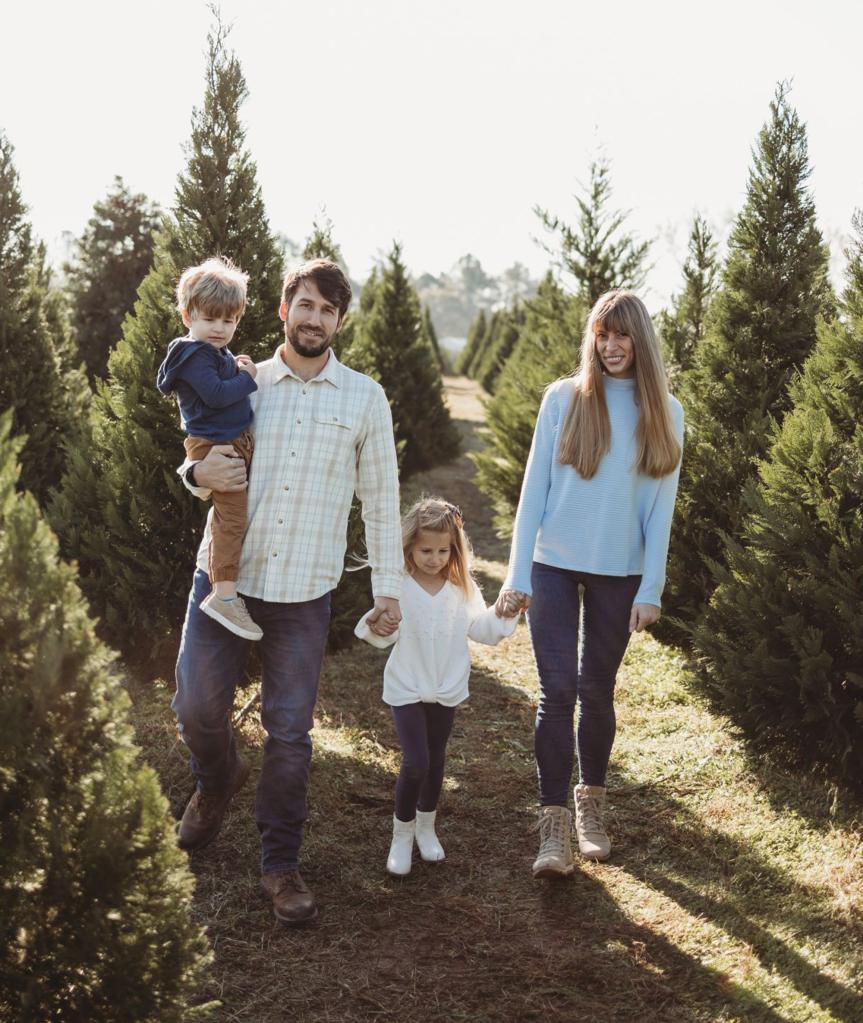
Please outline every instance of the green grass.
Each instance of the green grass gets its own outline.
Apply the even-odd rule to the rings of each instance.
[[[618,678],[618,733],[609,781],[609,823],[615,849],[609,864],[581,864],[569,882],[533,882],[529,872],[536,849],[532,727],[537,689],[527,630],[494,649],[476,647],[471,700],[457,712],[439,821],[448,860],[440,865],[417,864],[409,878],[394,881],[385,874],[398,750],[392,721],[379,696],[384,655],[362,644],[327,658],[321,684],[303,870],[322,907],[318,926],[294,933],[278,926],[258,894],[258,845],[251,785],[237,797],[218,841],[191,860],[198,879],[196,911],[208,927],[216,956],[210,995],[221,1000],[220,1021],[510,1021],[799,1021],[855,1023],[863,1018],[863,851],[860,804],[817,779],[749,758],[727,722],[712,715],[689,693],[684,659],[645,635],[634,638]],[[167,681],[133,685],[139,737],[178,812],[190,792],[184,751],[175,736]],[[503,574],[506,551],[490,530],[490,514],[473,484],[471,463],[464,457],[414,482],[409,492],[440,492],[462,506],[478,556],[478,572],[490,600]],[[257,769],[263,735],[253,714],[241,728],[241,742]],[[476,449],[478,416],[465,416],[466,447]],[[470,412],[470,394],[462,391],[459,399]]]

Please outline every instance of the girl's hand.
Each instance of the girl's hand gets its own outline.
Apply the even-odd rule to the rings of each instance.
[[[633,605],[631,612],[629,624],[629,632],[640,632],[660,619],[661,609],[657,606],[650,604],[642,603],[638,603]]]
[[[495,611],[498,617],[511,618],[528,609],[531,598],[527,594],[509,589],[502,589],[495,604]]]
[[[379,636],[385,637],[390,635],[398,629],[401,616],[399,602],[395,598],[379,597],[375,601],[375,607],[369,614],[366,621],[371,631]]]

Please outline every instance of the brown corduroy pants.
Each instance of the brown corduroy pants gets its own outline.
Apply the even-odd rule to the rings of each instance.
[[[213,514],[211,525],[208,572],[211,583],[226,581],[237,582],[241,549],[246,527],[247,511],[247,489],[236,492],[212,491]],[[200,461],[206,456],[211,448],[217,444],[231,444],[243,459],[248,473],[253,453],[253,439],[251,433],[247,431],[231,441],[214,442],[205,438],[187,437],[184,442],[187,458],[191,461]]]

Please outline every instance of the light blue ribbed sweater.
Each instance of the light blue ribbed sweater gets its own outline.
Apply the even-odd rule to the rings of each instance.
[[[515,522],[506,587],[531,594],[531,567],[533,560],[554,567],[610,576],[643,575],[634,603],[660,604],[665,578],[666,561],[680,466],[660,480],[636,473],[634,467],[637,453],[635,433],[639,412],[635,399],[635,380],[605,378],[604,383],[612,435],[611,446],[592,480],[584,480],[572,466],[559,464],[560,433],[574,392],[573,378],[560,379],[548,388],[540,408]],[[673,396],[669,396],[674,428],[681,445],[683,441],[683,408]]]

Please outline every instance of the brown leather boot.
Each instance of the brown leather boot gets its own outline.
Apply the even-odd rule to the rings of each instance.
[[[203,793],[196,789],[188,803],[177,830],[177,843],[179,847],[188,851],[201,849],[212,841],[218,834],[226,811],[232,798],[247,780],[250,772],[250,765],[238,754],[235,769],[227,790],[224,794],[214,795]]]
[[[261,878],[262,889],[272,902],[275,916],[282,923],[288,926],[295,926],[314,920],[318,914],[313,895],[303,880],[298,869],[294,869],[265,874]]]

